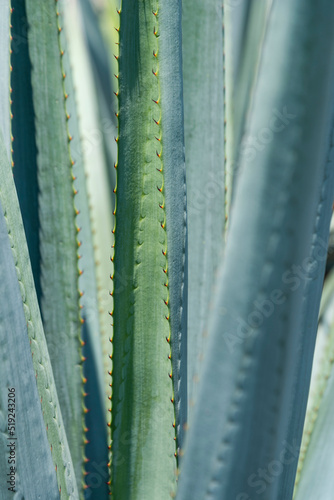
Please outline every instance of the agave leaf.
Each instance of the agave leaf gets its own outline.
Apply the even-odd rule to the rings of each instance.
[[[302,267],[303,271],[304,293],[301,315],[302,319],[300,328],[296,335],[294,350],[299,354],[294,358],[295,368],[292,372],[289,380],[290,388],[286,392],[282,405],[284,412],[288,416],[279,430],[280,434],[290,443],[295,439],[300,445],[306,409],[308,403],[309,391],[317,332],[318,318],[326,264],[330,222],[332,214],[332,207],[334,191],[334,171],[332,167],[334,158],[333,122],[328,122],[327,133],[324,134],[322,148],[328,154],[324,159],[323,178],[317,193],[317,206],[313,216],[313,229],[311,249],[308,259],[304,261]],[[292,493],[296,468],[296,460],[292,465],[285,469],[281,480],[278,484],[277,498],[291,497]]]
[[[107,108],[103,110],[101,105],[98,109],[103,112],[107,112],[107,115],[103,117],[111,120],[117,128],[117,120],[113,111],[113,109],[117,108],[117,102],[115,96],[113,98],[112,85],[109,64],[109,58],[106,46],[100,29],[98,17],[92,5],[90,0],[84,0],[80,3],[85,30],[85,35],[87,39],[87,44],[90,54],[90,59],[93,67],[96,84],[99,96],[103,98],[102,102]]]
[[[86,467],[86,483],[88,487],[84,493],[92,500],[108,496],[107,480],[108,476],[108,450],[106,409],[108,401],[105,392],[105,379],[109,377],[107,368],[103,369],[105,365],[102,352],[102,340],[99,316],[98,295],[95,264],[96,257],[91,226],[89,203],[86,184],[87,160],[83,149],[85,142],[81,140],[83,136],[82,121],[77,118],[75,95],[79,101],[78,114],[87,116],[87,103],[91,100],[86,83],[82,89],[82,82],[86,80],[86,76],[81,75],[82,66],[87,58],[80,20],[80,11],[76,2],[67,5],[63,0],[59,4],[60,19],[65,28],[65,33],[72,33],[68,43],[68,49],[63,58],[63,69],[68,76],[67,85],[68,97],[66,102],[68,111],[71,116],[69,123],[69,131],[72,138],[71,145],[72,157],[75,162],[74,173],[76,177],[75,186],[77,193],[75,201],[79,214],[77,218],[77,224],[81,228],[80,239],[82,243],[80,247],[80,268],[84,271],[79,279],[79,287],[83,294],[81,299],[82,313],[85,322],[83,326],[82,337],[85,343],[83,354],[85,358],[84,369],[86,398],[85,404],[89,410],[85,417],[87,444],[85,450],[85,454],[88,460]],[[99,474],[104,474],[100,481],[96,481],[96,463],[100,468]],[[96,175],[96,156],[93,165],[90,157],[90,170],[95,170],[91,174]],[[72,78],[71,65],[73,66],[73,80]],[[108,317],[106,308],[103,314]],[[77,92],[74,92],[74,80]]]
[[[179,28],[180,24],[180,2],[140,2],[123,0],[120,18],[119,93],[119,120],[117,194],[115,245],[112,419],[112,489],[115,496],[126,499],[167,499],[175,489],[176,478],[175,413],[173,402],[180,404],[180,398],[186,396],[186,376],[183,372],[182,328],[187,304],[181,300],[187,286],[184,282],[185,220],[184,163],[182,137],[182,106]],[[174,377],[175,398],[173,394],[172,375]]]
[[[224,17],[224,26],[226,30],[226,21],[229,24],[228,33],[226,33],[228,40],[225,39],[225,48],[227,43],[229,52],[224,55],[230,57],[231,65],[231,78],[233,82],[237,82],[240,69],[241,60],[245,42],[245,36],[247,32],[247,23],[252,2],[249,0],[243,0],[242,2],[233,0],[224,0],[219,4],[223,3]]]
[[[2,134],[6,149],[8,158],[11,158],[11,133],[9,116],[10,118],[10,96],[9,92],[10,84],[10,10],[11,12],[10,3],[6,0],[0,0],[0,45],[1,49],[0,54],[0,65],[1,69],[0,76],[0,130]]]
[[[323,494],[320,498],[329,498],[327,489],[331,483],[331,469],[325,467],[319,455],[320,450],[325,454],[323,445],[330,446],[331,435],[325,422],[331,417],[327,415],[332,382],[333,344],[333,274],[331,273],[326,280],[322,296],[321,321],[319,325],[314,358],[312,368],[311,386],[309,396],[304,387],[306,380],[306,389],[311,376],[310,361],[312,354],[300,341],[302,355],[300,363],[303,371],[303,383],[298,384],[295,390],[297,394],[302,394],[296,407],[300,411],[293,411],[289,431],[290,435],[294,432],[293,425],[297,419],[304,419],[306,403],[307,408],[295,487],[296,498],[302,498],[303,491],[308,487],[310,492],[314,487],[307,476],[310,465],[320,473],[316,478],[325,480],[321,487]],[[318,263],[322,270],[320,279],[314,280],[314,272],[310,268],[306,289],[305,309],[304,314],[305,330],[310,329],[314,330],[317,320],[316,313],[323,282],[322,278],[324,273],[327,254],[327,249],[332,203],[334,192],[334,175],[332,166],[334,157],[334,122],[329,137],[329,148],[323,186],[320,196],[317,214],[313,250],[311,261]],[[310,290],[313,281],[318,293],[311,295]],[[326,327],[328,320],[331,325]]]
[[[58,484],[61,491],[61,498],[78,499],[78,494],[71,457],[65,432],[57,394],[42,324],[34,284],[26,240],[24,234],[23,224],[16,193],[10,164],[8,160],[4,143],[0,135],[0,201],[6,216],[7,229],[9,233],[20,289],[28,332],[36,381],[49,443],[51,447],[52,459],[57,471]]]
[[[188,301],[188,397],[190,408],[195,399],[196,385],[194,381],[196,379],[200,355],[203,351],[205,338],[203,334],[207,325],[209,304],[212,299],[212,289],[220,257],[224,244],[224,227],[225,223],[224,204],[225,178],[224,179],[224,96],[222,12],[220,0],[205,4],[199,0],[184,0],[182,21],[183,37],[184,112],[185,116],[185,138],[187,181],[188,231],[189,258],[188,263],[189,282]]]
[[[323,322],[327,322],[328,313],[331,314],[332,310],[332,305],[334,293],[334,274],[333,270],[331,270],[325,280],[321,298],[321,302],[319,312],[319,321]]]
[[[258,2],[250,2],[247,10],[246,19],[244,26],[244,34],[239,55],[239,62],[236,74],[232,74],[231,78],[230,87],[233,87],[233,93],[232,97],[233,103],[233,136],[234,140],[230,150],[231,164],[229,167],[229,172],[232,177],[231,185],[233,184],[232,192],[234,190],[238,173],[239,153],[247,152],[247,148],[252,147],[252,138],[247,133],[247,121],[253,105],[253,97],[255,85],[261,62],[261,54],[271,10],[273,0],[265,0]],[[228,40],[231,47],[228,53],[232,52],[234,39],[233,24],[230,29],[231,34]],[[229,17],[233,18],[232,14],[233,10]],[[246,140],[242,142],[243,136]]]
[[[328,343],[328,341],[334,316],[334,273],[332,272],[325,280],[322,292],[319,314],[319,320],[313,359],[310,386],[307,402],[307,409],[305,418],[304,429],[306,429],[308,420],[311,415],[311,408],[314,408],[314,401],[319,399],[317,392],[317,385],[318,379],[322,371],[323,361]],[[299,465],[297,469],[297,474],[296,481],[298,481],[298,476],[301,469],[300,465],[303,459],[302,452],[299,458]],[[303,450],[303,443],[300,449]],[[303,430],[303,436],[305,433]]]
[[[223,0],[223,18],[224,78],[224,145],[224,157],[225,197],[225,239],[227,236],[231,208],[233,188],[236,175],[235,154],[236,141],[235,132],[235,108],[238,102],[235,98],[236,90],[239,83],[239,74],[241,71],[241,65],[243,53],[245,49],[245,35],[247,31],[252,3],[247,0],[241,2],[232,0]],[[260,2],[261,6],[265,2]]]
[[[31,77],[35,115],[36,141],[38,152],[39,213],[40,223],[41,282],[42,292],[41,306],[44,328],[61,408],[78,484],[82,483],[83,445],[83,395],[81,357],[78,278],[77,233],[75,222],[74,193],[72,178],[72,161],[70,145],[70,136],[67,122],[70,118],[66,106],[67,83],[62,61],[62,51],[66,51],[64,40],[60,40],[61,27],[57,13],[57,4],[52,0],[44,1],[26,0],[26,8],[29,27],[28,33],[29,53],[32,66],[32,73]]]
[[[93,338],[92,347],[98,366],[98,377],[104,388],[106,412],[109,416],[110,375],[108,373],[111,368],[109,356],[111,348],[109,339],[112,335],[110,317],[107,312],[111,310],[111,299],[109,293],[111,288],[110,277],[112,270],[110,258],[113,241],[112,230],[113,226],[112,203],[110,196],[110,187],[108,179],[107,166],[103,148],[103,134],[110,135],[112,131],[108,123],[101,123],[98,117],[96,92],[92,75],[92,69],[85,44],[78,2],[71,2],[64,11],[66,26],[72,32],[68,40],[68,45],[73,73],[73,81],[76,92],[82,150],[88,195],[95,261],[95,269],[98,294],[100,332],[101,338]],[[81,300],[85,299],[86,292],[90,295],[95,285],[88,287],[92,277],[87,280],[87,289]],[[83,242],[82,258],[85,259],[86,252],[84,251],[85,239],[84,233],[80,233],[80,238]],[[91,314],[95,315],[96,311],[93,302],[89,309]],[[81,224],[78,218],[78,224],[84,232],[86,224]],[[85,270],[79,281],[80,285],[86,274]],[[79,185],[77,197],[80,196],[81,189]],[[80,171],[76,182],[80,182]]]
[[[187,420],[187,304],[188,300],[187,223],[186,180],[184,149],[183,99],[181,25],[181,0],[169,0],[168,2],[162,1],[153,1],[153,8],[157,7],[159,29],[158,33],[159,59],[159,79],[161,102],[161,124],[163,155],[164,189],[166,213],[168,260],[169,303],[171,334],[174,395],[177,442],[179,449],[183,444],[184,426]]]
[[[333,405],[334,373],[333,369],[334,351],[334,331],[332,323],[330,334],[324,351],[321,366],[321,371],[318,375],[314,390],[315,394],[312,403],[308,409],[308,413],[306,418],[295,487],[294,498],[298,500],[305,498],[311,498],[316,495],[325,500],[330,500],[333,490],[334,484],[332,470],[333,472],[333,447],[334,441],[333,424]]]
[[[59,499],[57,479],[43,418],[39,395],[38,394],[21,294],[12,251],[5,217],[0,202],[0,295],[1,299],[0,324],[1,359],[0,368],[0,420],[1,424],[0,451],[1,462],[0,473],[0,497],[4,500],[14,498],[14,491],[23,498],[32,500],[38,498]]]
[[[118,68],[118,63],[115,57],[117,51],[115,51],[115,45],[118,45],[118,39],[119,15],[118,13],[120,8],[121,0],[108,0],[101,11],[98,14],[99,27],[106,44],[109,60],[110,71],[112,75],[117,76]],[[118,83],[117,78],[112,78],[112,88],[113,92],[116,92],[118,88]],[[115,30],[109,28],[114,26]],[[118,104],[116,101],[116,110]]]
[[[232,201],[238,174],[238,154],[243,136],[246,129],[246,120],[252,105],[252,92],[256,79],[261,53],[262,42],[265,35],[266,24],[272,0],[264,0],[260,2],[225,0],[223,4],[224,8],[224,85],[225,107],[225,163],[224,167],[225,177],[225,238],[227,235]],[[245,142],[241,146],[246,147]]]
[[[85,492],[85,498],[92,500],[100,500],[107,499],[109,494],[108,481],[109,474],[108,465],[108,441],[105,411],[105,406],[99,390],[98,369],[98,361],[95,356],[94,347],[94,337],[90,335],[88,322],[84,322],[82,336],[85,343],[83,353],[86,359],[84,366],[84,373],[87,380],[85,387],[86,394],[85,403],[89,411],[85,417],[87,443],[85,449],[85,454],[88,460],[89,460],[85,467],[85,481],[87,486]]]
[[[65,36],[66,30],[64,30],[60,40],[61,46],[65,45],[69,47],[64,55],[62,61],[64,71],[67,75],[66,86],[66,90],[68,94],[66,101],[66,108],[71,118],[68,123],[68,128],[71,139],[71,155],[74,162],[73,174],[75,175],[74,185],[77,192],[75,199],[75,204],[79,213],[76,220],[78,227],[80,227],[80,268],[83,272],[79,279],[79,287],[83,295],[80,301],[83,308],[81,313],[85,320],[87,330],[89,336],[92,340],[94,355],[96,362],[99,366],[98,376],[100,380],[98,390],[103,392],[103,382],[101,336],[98,312],[97,286],[95,272],[95,258],[88,199],[84,163],[84,156],[81,142],[82,134],[77,114],[76,97],[74,85],[74,79],[71,72],[71,61],[82,56],[80,53],[72,53]],[[62,25],[69,29],[70,25],[70,19],[73,23],[73,14],[78,14],[78,10],[66,5],[66,0],[59,0],[59,18]],[[72,17],[67,18],[67,11],[72,14]]]
[[[334,13],[329,2],[324,0],[316,5],[311,1],[283,2],[274,2],[268,26],[249,124],[249,134],[254,137],[267,136],[270,125],[278,127],[280,116],[280,132],[271,131],[271,140],[252,159],[243,157],[236,190],[232,216],[214,312],[209,329],[209,338],[201,375],[198,400],[188,433],[178,486],[178,498],[184,500],[233,498],[244,499],[256,495],[264,499],[282,498],[277,492],[281,481],[292,481],[283,471],[297,461],[299,441],[287,442],[287,422],[291,422],[287,401],[295,397],[293,382],[304,374],[299,367],[300,330],[304,327],[303,314],[304,287],[301,278],[294,275],[294,267],[309,261],[313,243],[314,222],[327,152],[323,148],[323,137],[327,135],[331,112],[328,106],[333,85],[334,54],[331,29]],[[303,330],[303,344],[312,343],[314,332]],[[316,284],[313,290],[317,301],[318,289]],[[320,266],[314,265],[316,273],[321,273]],[[291,484],[287,484],[286,491],[292,491]]]
[[[25,2],[20,0],[12,0],[13,11],[11,18],[12,31],[11,58],[12,71],[11,76],[12,98],[12,132],[15,144],[13,150],[14,178],[18,195],[34,278],[37,296],[39,301],[41,296],[40,273],[39,228],[38,201],[37,164],[37,150],[35,138],[35,129],[31,79],[31,64],[29,56],[27,35],[28,29],[26,14]]]
[[[112,140],[117,134],[117,119],[114,111],[118,108],[117,99],[113,91],[117,84],[111,80],[111,71],[108,51],[100,28],[99,19],[89,0],[82,0],[80,3],[85,29],[85,35],[94,77],[99,114],[103,125],[103,144],[106,158],[108,162],[108,171],[110,193],[112,194],[115,186],[116,180],[114,165],[117,155],[116,143]],[[110,26],[112,26],[110,17],[106,15],[108,22],[108,30],[111,31]],[[116,30],[112,35],[117,39]]]

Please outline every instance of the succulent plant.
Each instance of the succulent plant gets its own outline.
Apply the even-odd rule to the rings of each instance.
[[[154,500],[175,497],[179,500],[268,500],[312,498],[330,499],[333,491],[332,470],[333,300],[333,272],[327,259],[334,186],[333,156],[334,10],[329,0],[263,0],[257,3],[246,0],[106,0],[102,2],[63,0],[0,0],[0,451],[0,499],[79,499]]]

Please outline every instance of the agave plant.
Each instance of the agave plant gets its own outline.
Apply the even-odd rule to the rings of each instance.
[[[332,470],[333,300],[333,271],[328,272],[323,289],[334,189],[333,153],[334,9],[329,0],[263,0],[257,3],[246,0],[108,0],[94,4],[89,0],[0,0],[0,334],[1,344],[0,383],[0,498],[100,499],[113,495],[116,500],[222,500],[332,498]]]

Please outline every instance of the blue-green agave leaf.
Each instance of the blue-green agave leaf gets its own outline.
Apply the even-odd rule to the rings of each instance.
[[[67,5],[64,14],[65,27],[70,35],[68,39],[68,51],[70,55],[76,97],[84,167],[86,187],[89,201],[89,209],[91,225],[93,236],[96,282],[98,293],[98,309],[94,307],[92,300],[89,309],[91,315],[99,314],[100,338],[94,338],[92,342],[95,357],[97,361],[98,377],[104,386],[104,392],[106,415],[109,421],[110,402],[108,398],[110,394],[110,379],[111,361],[109,357],[111,349],[110,339],[112,334],[108,312],[112,309],[110,296],[111,286],[110,276],[113,268],[110,259],[111,248],[113,243],[113,218],[112,201],[110,195],[110,185],[108,181],[107,164],[103,147],[103,134],[112,135],[112,140],[115,144],[113,130],[109,125],[99,120],[96,93],[92,73],[92,69],[85,42],[80,10],[78,3],[74,1]],[[88,224],[80,222],[81,213],[77,217],[78,225],[82,228],[79,236],[84,245],[80,251],[82,259],[86,259],[85,242],[86,238],[85,233]],[[80,210],[80,189],[81,175],[78,171],[76,183],[78,192],[76,198],[76,203]],[[86,287],[80,284],[86,279],[86,284],[91,281],[91,277],[86,278],[86,270],[79,279],[79,287]],[[90,286],[89,296],[91,296],[94,285]],[[85,293],[81,300],[86,300]],[[74,155],[76,150],[71,147]]]
[[[11,33],[12,37],[11,48],[11,59],[12,71],[11,75],[12,123],[12,132],[14,140],[13,149],[14,178],[20,205],[33,273],[37,296],[39,300],[41,296],[40,271],[39,226],[38,203],[37,160],[37,150],[35,136],[35,129],[31,79],[31,65],[28,47],[28,26],[26,14],[25,2],[21,0],[12,0]]]
[[[228,37],[229,37],[228,45],[230,52],[232,81],[237,82],[240,69],[242,54],[245,47],[245,38],[247,31],[247,23],[252,3],[250,0],[237,1],[233,0],[224,0],[219,2],[219,7],[223,4],[224,16],[224,28],[226,28],[226,21],[229,25]],[[226,40],[225,45],[226,47]]]
[[[303,437],[297,470],[295,485],[298,481],[299,472],[302,468],[303,456],[303,451],[304,447],[303,442],[305,439],[305,431],[308,425],[307,422],[310,418],[311,414],[311,408],[314,407],[314,401],[320,399],[317,390],[318,378],[322,371],[323,362],[334,317],[334,272],[330,272],[328,276],[325,279],[321,297],[318,325],[313,359],[309,393],[307,401],[307,407],[304,425]]]
[[[29,53],[32,66],[31,76],[35,117],[36,141],[38,152],[37,163],[38,169],[40,235],[41,273],[41,285],[42,291],[41,308],[44,327],[64,423],[70,448],[78,484],[83,483],[82,475],[84,438],[83,425],[83,395],[79,305],[77,239],[78,230],[75,221],[74,191],[72,166],[74,161],[71,155],[71,139],[68,123],[71,118],[66,106],[67,86],[66,75],[62,62],[62,55],[66,50],[65,41],[61,36],[63,27],[60,23],[58,3],[53,0],[26,0],[26,10],[29,27],[28,32]]]
[[[296,434],[296,427],[300,432],[300,422],[304,419],[306,404],[307,408],[296,478],[295,487],[297,498],[301,498],[307,487],[309,492],[316,487],[323,492],[321,498],[330,497],[329,488],[331,484],[331,471],[328,454],[332,437],[327,424],[330,414],[328,415],[331,394],[333,353],[333,278],[330,274],[326,280],[323,291],[321,316],[325,315],[324,310],[331,308],[327,313],[328,318],[320,316],[321,322],[330,321],[329,332],[322,332],[319,325],[317,340],[316,356],[313,362],[310,394],[308,395],[308,382],[311,378],[312,348],[316,341],[315,336],[310,334],[310,347],[302,342],[302,337],[299,341],[301,352],[299,369],[303,372],[303,381],[296,380],[294,390],[298,397],[296,408],[293,412],[290,404],[291,420],[288,424],[288,433],[289,437]],[[324,181],[320,195],[319,204],[316,216],[313,247],[306,277],[304,315],[305,331],[311,330],[313,334],[316,327],[319,299],[322,289],[324,273],[327,255],[327,248],[330,222],[332,213],[331,209],[334,192],[334,174],[332,166],[334,158],[333,121],[329,136],[329,148]],[[318,469],[318,474],[313,478],[314,482],[320,481],[322,486],[310,484],[309,471],[311,466],[313,470]],[[321,267],[320,277],[314,276],[316,267]],[[316,293],[311,294],[311,288],[316,289]],[[322,461],[327,454],[327,461]]]
[[[10,118],[10,95],[9,91],[10,87],[10,13],[11,11],[10,2],[6,0],[0,0],[0,45],[1,49],[0,54],[0,65],[1,69],[0,76],[0,130],[2,134],[6,149],[8,158],[11,159],[11,132],[9,116]]]
[[[85,423],[87,428],[86,435],[87,443],[85,449],[85,455],[89,461],[85,466],[86,474],[85,480],[87,487],[85,491],[85,498],[92,500],[100,500],[107,499],[109,495],[108,480],[109,476],[108,463],[108,453],[107,431],[105,405],[103,400],[104,390],[102,394],[99,389],[98,371],[99,373],[98,360],[95,355],[93,343],[97,340],[90,334],[88,322],[84,321],[83,328],[82,337],[85,344],[83,348],[83,354],[86,359],[84,366],[84,375],[87,380],[85,387],[86,394],[85,403],[89,411],[85,418]]]
[[[171,333],[172,357],[176,427],[178,447],[182,447],[183,441],[183,429],[187,419],[187,298],[188,291],[187,230],[186,174],[185,169],[183,122],[183,101],[181,19],[181,0],[176,0],[153,2],[158,11],[159,30],[158,34],[159,52],[159,73],[161,104],[161,127],[163,146],[164,190],[166,210],[168,261],[169,302]]]
[[[17,275],[19,283],[31,351],[36,383],[51,452],[54,465],[56,469],[58,485],[61,492],[61,499],[78,499],[78,493],[74,475],[74,471],[59,405],[58,399],[40,314],[23,226],[19,205],[14,184],[11,166],[8,160],[4,142],[0,133],[0,201],[6,217],[6,222]],[[15,370],[19,370],[19,362]]]
[[[332,206],[334,195],[334,174],[333,165],[334,157],[333,116],[329,116],[331,121],[328,125],[328,131],[324,135],[322,148],[328,155],[324,158],[323,177],[317,193],[317,206],[313,216],[313,228],[311,248],[309,255],[302,263],[302,267],[297,271],[302,280],[304,291],[301,326],[295,336],[295,341],[293,352],[297,353],[294,359],[294,364],[289,375],[289,385],[282,401],[282,408],[288,417],[283,421],[278,432],[288,443],[295,441],[300,445],[308,398],[317,332],[318,318],[326,264],[330,222],[332,214]],[[297,464],[295,460],[290,466],[285,468],[282,475],[282,480],[277,483],[276,498],[291,498]]]
[[[103,100],[101,104],[100,110],[103,114],[106,111],[107,115],[103,117],[111,120],[117,128],[117,119],[113,110],[117,108],[117,101],[112,92],[112,87],[111,74],[109,64],[109,58],[107,48],[103,37],[101,31],[99,23],[99,19],[91,3],[91,0],[82,0],[80,3],[85,30],[85,34],[89,51],[98,93],[102,96]],[[102,108],[103,103],[106,109]]]
[[[302,465],[305,454],[303,452],[306,448],[303,443],[305,439],[306,429],[308,425],[307,421],[309,420],[312,413],[311,408],[315,406],[314,402],[319,399],[319,395],[317,392],[318,379],[323,370],[323,361],[326,354],[325,353],[328,344],[334,317],[334,273],[331,271],[325,279],[321,297],[319,313],[318,327],[316,339],[313,359],[309,393],[307,401],[307,407],[304,425],[303,436],[295,484],[295,486],[298,481],[299,472],[302,470]]]
[[[183,37],[184,114],[187,183],[188,243],[189,248],[188,267],[188,350],[187,354],[188,376],[188,400],[191,406],[195,398],[195,392],[197,385],[194,381],[198,375],[199,360],[204,347],[205,335],[209,313],[209,306],[212,299],[212,289],[224,243],[225,208],[224,203],[225,180],[224,171],[224,96],[222,9],[220,0],[204,4],[201,0],[184,0],[182,21]]]
[[[108,162],[108,171],[110,193],[113,199],[113,189],[115,188],[116,180],[114,165],[117,155],[117,150],[115,141],[111,140],[117,135],[117,119],[115,113],[118,105],[116,96],[113,91],[114,83],[111,78],[111,71],[107,47],[101,31],[99,19],[91,3],[91,0],[82,0],[80,3],[85,29],[85,36],[92,66],[96,90],[97,100],[100,117],[103,128],[103,142],[106,158]]]
[[[328,274],[325,280],[321,298],[319,313],[319,322],[327,322],[327,317],[328,313],[331,314],[332,310],[332,305],[334,298],[334,272],[332,269]]]
[[[12,250],[5,216],[0,202],[0,295],[1,299],[0,318],[0,336],[1,352],[0,375],[0,455],[1,459],[0,476],[0,497],[4,500],[20,497],[29,500],[41,499],[46,497],[55,500],[59,498],[57,479],[42,413],[41,403],[37,388],[21,294]]]
[[[240,154],[250,155],[249,149],[255,148],[251,137],[246,134],[247,130],[247,121],[252,108],[252,103],[256,81],[261,63],[261,55],[266,33],[273,0],[263,0],[259,2],[249,2],[244,27],[243,41],[240,49],[237,73],[233,73],[229,84],[233,89],[231,92],[233,124],[232,122],[233,133],[233,142],[229,156],[229,168],[231,177],[232,191],[231,198],[235,188],[238,171],[238,167],[240,160]],[[230,49],[228,53],[233,52],[234,35],[233,28],[233,10],[231,10],[230,19],[229,39]],[[262,147],[262,142],[260,139],[260,146],[255,147]],[[232,70],[234,61],[232,60]],[[229,11],[226,14],[228,17]]]
[[[325,500],[330,500],[334,488],[333,473],[333,448],[334,442],[333,423],[333,413],[334,409],[333,405],[334,377],[333,365],[334,357],[334,330],[332,324],[331,329],[323,355],[321,362],[321,370],[315,385],[315,394],[312,403],[309,407],[305,423],[303,438],[302,442],[294,495],[295,500],[318,497]]]
[[[85,497],[101,499],[108,494],[108,488],[106,482],[108,475],[108,449],[106,411],[107,400],[105,396],[101,331],[99,317],[98,295],[95,268],[95,256],[91,226],[89,203],[87,194],[85,160],[81,142],[82,134],[75,101],[78,96],[75,92],[70,62],[82,55],[78,51],[74,52],[74,44],[66,43],[65,35],[70,32],[73,37],[77,32],[70,31],[74,21],[73,14],[77,14],[73,6],[69,6],[63,0],[59,1],[59,16],[60,22],[66,28],[62,33],[60,41],[62,46],[66,44],[68,48],[62,59],[63,68],[67,76],[66,89],[68,96],[66,103],[67,110],[71,118],[68,123],[68,127],[71,138],[71,149],[74,166],[73,172],[76,178],[74,185],[77,192],[75,203],[79,212],[76,221],[80,229],[80,260],[79,265],[82,273],[79,279],[79,288],[83,295],[80,301],[82,308],[81,314],[84,320],[82,331],[82,339],[85,344],[83,348],[83,356],[85,360],[83,369],[86,382],[85,387],[85,405],[89,411],[85,416],[86,436],[87,443],[85,449],[85,455],[88,460],[86,467],[86,483],[88,488],[85,492]],[[94,464],[104,464],[105,477],[98,481],[94,480],[96,473]]]
[[[71,60],[80,55],[71,52],[71,47],[69,46],[62,59],[63,69],[67,76],[66,85],[66,90],[68,94],[66,101],[66,108],[71,118],[68,122],[68,129],[71,139],[71,155],[74,163],[73,172],[75,177],[74,186],[77,192],[75,199],[75,205],[78,211],[76,222],[80,230],[79,238],[80,240],[80,259],[79,266],[82,272],[79,278],[79,288],[83,295],[80,300],[82,307],[82,315],[85,320],[87,332],[92,341],[92,346],[95,360],[98,366],[98,376],[99,382],[98,391],[104,391],[103,380],[101,338],[98,309],[97,285],[96,281],[95,264],[95,257],[90,215],[89,201],[87,192],[86,177],[85,160],[81,142],[82,134],[77,112],[76,97],[71,68]],[[59,18],[62,25],[69,28],[70,24],[66,23],[65,9],[67,11],[66,0],[59,0]],[[67,46],[66,31],[64,30],[61,35],[60,43]]]
[[[229,233],[213,317],[210,323],[208,343],[199,384],[198,401],[190,424],[178,486],[177,498],[184,500],[234,498],[247,499],[255,494],[264,499],[277,499],[278,483],[288,478],[281,472],[298,458],[298,438],[292,442],[287,442],[286,423],[291,419],[285,403],[285,390],[291,402],[291,382],[297,377],[304,378],[301,370],[296,374],[300,332],[304,325],[303,316],[304,287],[299,276],[294,275],[295,266],[301,265],[311,256],[315,215],[317,211],[327,152],[323,147],[329,124],[331,94],[333,86],[334,52],[332,29],[334,12],[327,0],[318,3],[282,0],[274,2],[269,21],[248,129],[250,137],[271,137],[270,141],[251,158],[242,158],[240,176],[237,184]],[[307,330],[303,332],[305,345],[313,339],[314,333]]]

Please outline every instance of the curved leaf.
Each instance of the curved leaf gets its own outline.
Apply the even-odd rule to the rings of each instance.
[[[313,215],[313,228],[311,248],[308,258],[303,261],[301,274],[304,284],[301,326],[295,336],[294,352],[297,353],[294,359],[294,368],[290,373],[289,386],[282,401],[282,408],[287,416],[278,432],[290,443],[294,440],[300,444],[307,403],[310,403],[309,392],[316,338],[320,304],[322,294],[327,255],[330,222],[332,214],[332,206],[334,194],[334,171],[332,167],[334,158],[333,125],[333,119],[331,115],[327,130],[323,137],[322,150],[328,154],[323,160],[324,164],[322,181],[318,189],[316,201],[317,205]],[[295,461],[282,475],[282,480],[278,484],[277,498],[286,497],[291,497],[293,489],[294,479],[297,465]]]
[[[69,145],[71,140],[67,122],[70,118],[66,106],[66,75],[62,66],[62,51],[66,49],[63,38],[59,40],[63,28],[59,23],[57,12],[57,4],[52,0],[26,0],[27,19],[29,24],[28,37],[29,51],[32,67],[32,84],[36,134],[39,194],[41,273],[41,282],[42,292],[41,307],[44,327],[59,399],[78,484],[83,482],[82,472],[84,436],[83,429],[83,396],[79,306],[77,240],[77,229],[75,223],[74,192],[72,177],[72,159]]]
[[[10,237],[6,225],[6,221],[0,202],[0,295],[1,299],[0,320],[0,336],[1,352],[0,375],[0,455],[1,459],[0,478],[0,497],[4,500],[14,498],[14,490],[23,498],[30,500],[47,497],[51,499],[59,499],[57,480],[42,413],[33,366],[22,299],[10,242]]]
[[[333,394],[334,384],[334,379],[333,362],[334,358],[333,331],[333,325],[332,323],[330,334],[324,351],[324,355],[321,368],[315,388],[316,394],[309,409],[305,424],[299,464],[300,469],[297,474],[294,496],[294,500],[299,500],[316,495],[325,500],[330,500],[334,488],[333,473],[333,453],[334,437],[332,421],[333,421],[334,401]]]
[[[313,232],[319,192],[324,175],[326,152],[323,147],[323,137],[328,134],[331,111],[328,107],[333,86],[334,52],[332,29],[334,12],[329,1],[323,0],[315,6],[313,1],[274,1],[269,21],[254,98],[248,133],[252,137],[268,137],[272,138],[251,157],[243,157],[237,185],[225,255],[220,274],[220,284],[210,327],[208,345],[201,375],[198,400],[188,433],[178,486],[178,499],[209,499],[258,497],[265,499],[283,498],[276,494],[281,481],[287,480],[284,469],[297,461],[299,442],[287,442],[286,424],[291,418],[285,402],[291,400],[293,380],[303,378],[301,370],[296,373],[296,362],[303,319],[304,286],[294,269],[310,258],[313,242]],[[306,346],[315,332],[303,330],[303,342]],[[268,481],[262,476],[269,471]],[[292,492],[291,482],[285,487]],[[312,292],[318,294],[316,284]]]
[[[74,500],[78,498],[77,486],[74,477],[74,471],[59,405],[58,399],[40,314],[24,231],[10,164],[8,160],[4,144],[0,135],[0,201],[6,216],[7,229],[10,236],[11,245],[24,308],[25,318],[28,329],[28,334],[38,392],[42,407],[43,417],[52,454],[53,463],[56,468],[58,484],[61,491],[61,498]]]

